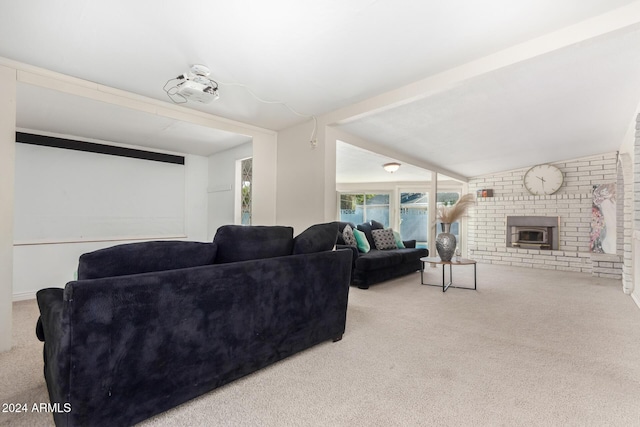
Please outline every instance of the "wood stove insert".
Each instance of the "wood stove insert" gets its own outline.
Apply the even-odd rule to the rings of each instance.
[[[558,250],[558,243],[559,217],[533,216],[507,216],[507,222],[506,239],[507,247],[511,247],[533,249]]]

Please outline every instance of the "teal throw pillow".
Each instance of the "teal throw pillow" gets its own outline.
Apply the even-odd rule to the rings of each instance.
[[[397,247],[400,248],[405,248],[404,244],[401,237],[400,233],[396,231],[393,231],[393,233]]]
[[[370,246],[367,239],[365,234],[361,231],[356,229],[353,229],[353,231],[357,246],[358,250],[363,253],[366,253],[370,251]]]

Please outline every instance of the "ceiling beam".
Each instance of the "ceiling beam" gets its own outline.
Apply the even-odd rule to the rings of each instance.
[[[377,113],[404,105],[453,88],[470,79],[574,44],[632,26],[640,26],[640,0],[628,5],[579,23],[514,46],[415,82],[334,111],[322,116],[322,122],[329,124],[344,124]]]
[[[0,57],[0,64],[17,70],[17,79],[18,83],[24,83],[78,96],[164,117],[251,137],[258,135],[266,135],[275,136],[277,132],[214,115],[161,101],[85,80]]]

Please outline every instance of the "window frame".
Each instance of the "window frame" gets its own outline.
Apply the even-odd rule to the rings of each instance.
[[[364,196],[362,223],[366,223],[370,221],[367,215],[367,206],[371,206],[366,204],[366,196],[371,195],[375,196],[384,195],[388,197],[388,203],[386,204],[388,212],[387,219],[388,217],[388,224],[385,224],[385,227],[391,227],[393,223],[393,215],[392,206],[393,192],[388,190],[379,191],[373,190],[370,191],[366,190],[359,190],[355,191],[338,191],[338,217],[340,221],[344,221],[342,217],[342,211],[341,204],[343,195],[359,195]],[[385,205],[376,204],[375,206],[383,206]],[[353,221],[345,221],[349,223]],[[378,219],[372,218],[377,221]]]

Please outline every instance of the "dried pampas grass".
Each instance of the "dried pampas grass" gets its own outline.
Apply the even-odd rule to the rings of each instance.
[[[442,205],[437,207],[437,219],[444,223],[453,223],[460,219],[465,213],[469,207],[475,204],[475,198],[473,194],[469,193],[469,194],[462,195],[460,199],[452,206],[446,206]]]

